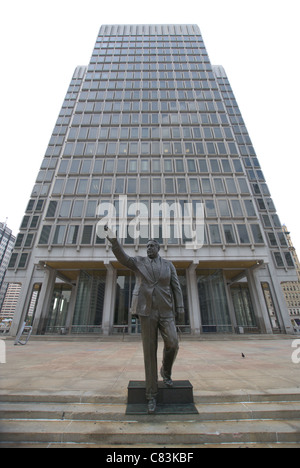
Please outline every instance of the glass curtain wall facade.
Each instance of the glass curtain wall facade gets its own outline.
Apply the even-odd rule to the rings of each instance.
[[[124,245],[132,255],[144,255],[148,237],[156,237],[162,244],[161,255],[173,261],[180,275],[186,304],[186,319],[181,331],[196,334],[210,332],[237,332],[243,326],[259,332],[273,333],[273,329],[265,302],[261,282],[267,283],[275,296],[281,331],[292,332],[290,320],[276,283],[294,275],[294,266],[280,222],[263,173],[224,69],[211,64],[198,25],[107,25],[101,27],[89,65],[76,68],[29,200],[9,267],[10,281],[22,283],[22,292],[13,327],[15,333],[27,313],[33,292],[39,284],[39,300],[35,309],[34,330],[39,333],[49,331],[57,316],[55,309],[59,281],[68,286],[69,298],[57,325],[71,333],[113,333],[117,332],[136,333],[140,329],[130,315],[130,302],[134,278],[117,263],[107,243],[96,228],[99,221],[112,213],[127,220],[127,225],[116,225]],[[187,248],[191,236],[188,229],[183,229],[182,220],[186,213],[195,225],[199,206],[203,208],[204,217],[203,248]],[[169,223],[167,235],[161,224],[167,210]]]

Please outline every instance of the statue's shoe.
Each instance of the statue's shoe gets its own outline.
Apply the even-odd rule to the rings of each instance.
[[[164,384],[168,386],[169,387],[173,387],[173,380],[169,377],[167,377],[164,371],[163,366],[160,371],[161,375],[161,376],[163,379]]]
[[[157,403],[155,398],[153,398],[148,401],[148,414],[154,414],[156,410]]]

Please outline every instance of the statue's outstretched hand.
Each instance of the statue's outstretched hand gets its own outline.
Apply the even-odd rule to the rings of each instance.
[[[106,237],[110,242],[114,242],[112,241],[118,238],[117,237],[115,233],[110,229],[109,230],[108,226],[105,226],[104,229],[106,233]]]

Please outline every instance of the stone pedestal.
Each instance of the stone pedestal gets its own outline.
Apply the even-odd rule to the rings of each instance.
[[[194,404],[193,391],[193,387],[189,381],[174,381],[174,384],[172,388],[167,387],[163,382],[158,382],[158,393],[156,414],[199,414]],[[128,400],[126,414],[142,414],[140,415],[148,414],[148,410],[146,396],[146,387],[144,381],[130,381],[128,387]]]

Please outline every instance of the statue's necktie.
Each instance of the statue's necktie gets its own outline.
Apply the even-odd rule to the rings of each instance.
[[[154,259],[151,261],[153,274],[155,280],[156,282],[159,278],[159,273],[160,273],[158,264],[156,259]]]

